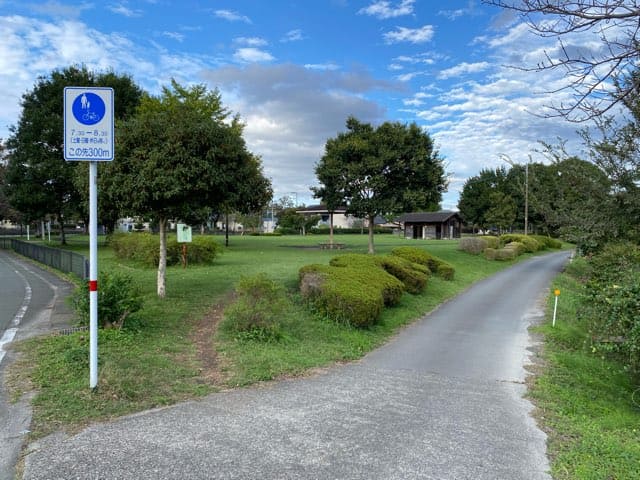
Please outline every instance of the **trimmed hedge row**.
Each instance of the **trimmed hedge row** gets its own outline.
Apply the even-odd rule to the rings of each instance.
[[[149,266],[157,266],[159,262],[159,236],[146,233],[125,233],[113,235],[110,240],[110,244],[118,258],[132,261]],[[192,242],[187,245],[187,263],[192,264],[212,264],[216,257],[222,253],[222,247],[210,237],[194,236]],[[167,240],[167,265],[176,265],[182,261],[182,244],[178,244],[176,236],[169,236]]]
[[[361,266],[357,268],[341,267],[326,265],[313,264],[301,268],[299,272],[300,276],[300,290],[303,297],[312,302],[315,307],[329,318],[360,327],[372,326],[376,322],[385,305],[396,305],[403,293],[403,286],[401,282],[375,265]]]
[[[478,237],[466,237],[461,239],[459,245],[459,249],[468,253],[476,255],[483,253],[488,260],[511,260],[524,253],[532,253],[550,248],[558,249],[562,247],[561,241],[540,235],[506,234],[499,237],[486,236]]]
[[[375,256],[364,254],[346,254],[335,257],[330,261],[330,265],[341,267],[347,267],[356,268],[374,266],[381,268],[402,282],[406,291],[410,293],[419,293],[425,288],[429,274],[428,268],[400,257],[388,255]]]
[[[455,274],[455,270],[453,266],[442,260],[417,247],[403,246],[405,247],[397,247],[392,250],[391,254],[425,266],[433,273],[446,280],[452,280]]]
[[[431,271],[429,265],[440,275],[447,279],[453,278],[454,270],[452,266],[416,247],[402,247],[387,255],[345,254],[332,258],[329,265],[314,264],[305,266],[299,270],[300,288],[301,295],[323,314],[332,319],[360,327],[367,327],[376,323],[384,307],[396,305],[404,292],[419,293],[425,288]]]

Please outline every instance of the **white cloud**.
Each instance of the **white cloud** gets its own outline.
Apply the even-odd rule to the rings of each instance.
[[[393,60],[400,63],[413,64],[419,64],[432,65],[436,63],[436,61],[446,59],[446,57],[442,55],[437,53],[424,53],[416,54],[412,56],[404,55],[397,57]]]
[[[463,62],[458,65],[441,71],[438,75],[438,79],[446,79],[461,76],[466,74],[475,73],[481,72],[488,69],[491,65],[487,62],[483,62],[471,63]]]
[[[423,72],[410,72],[412,73],[407,73],[396,76],[397,80],[401,82],[408,82],[412,80],[416,77],[425,73]]]
[[[324,64],[305,64],[304,66],[306,69],[324,71],[332,71],[339,70],[340,68],[341,67],[333,63],[326,63]]]
[[[251,24],[252,22],[250,18],[239,13],[234,11],[221,9],[214,12],[214,16],[228,21],[233,22],[239,21],[244,23]]]
[[[402,27],[396,27],[396,30],[384,33],[383,37],[386,43],[391,44],[403,42],[407,42],[415,44],[424,43],[430,41],[434,35],[434,29],[432,25],[424,25],[422,28],[413,29]]]
[[[88,10],[94,8],[94,5],[90,3],[83,3],[79,5],[66,5],[59,2],[50,0],[46,2],[35,4],[27,4],[27,7],[32,11],[37,13],[60,18],[72,19],[76,19],[81,15],[84,10]]]
[[[349,115],[354,115],[362,121],[376,123],[384,119],[385,112],[380,105],[366,98],[366,94],[371,91],[396,89],[395,85],[375,80],[367,72],[356,71],[314,70],[291,64],[269,65],[252,64],[244,67],[223,67],[208,71],[204,75],[211,84],[220,88],[225,103],[234,111],[240,112],[246,125],[245,138],[250,149],[262,156],[266,174],[273,179],[276,198],[295,190],[300,200],[306,195],[310,199],[309,187],[316,184],[314,165],[320,160],[326,140],[345,130],[345,121]]]
[[[252,47],[256,47],[265,46],[269,44],[265,39],[257,37],[238,37],[233,39],[234,43],[245,45]]]
[[[122,3],[117,4],[112,4],[107,7],[111,12],[131,18],[135,17],[139,17],[143,15],[141,10],[134,10]]]
[[[302,30],[298,29],[294,29],[286,33],[284,37],[281,40],[281,42],[294,42],[303,40],[304,38],[302,31]]]
[[[396,6],[392,6],[390,1],[379,0],[366,7],[359,10],[357,14],[362,14],[376,17],[382,19],[395,18],[401,16],[409,15],[413,13],[413,5],[416,0],[403,0]]]
[[[268,62],[275,60],[275,58],[268,52],[257,48],[249,47],[244,48],[240,48],[235,52],[233,57],[236,61],[245,63]]]
[[[442,10],[438,12],[438,15],[443,16],[448,19],[453,21],[463,16],[470,15],[474,16],[479,14],[477,10],[476,3],[474,0],[469,0],[467,6],[468,7],[451,10]]]
[[[545,93],[567,82],[562,71],[529,72],[504,65],[535,65],[544,59],[544,54],[554,50],[554,40],[534,36],[522,25],[515,24],[506,30],[480,41],[489,49],[485,57],[491,61],[471,63],[463,62],[440,73],[437,86],[447,89],[439,92],[436,98],[422,98],[415,96],[405,100],[403,105],[416,108],[413,113],[433,135],[454,174],[449,192],[444,195],[444,203],[454,206],[464,179],[477,174],[482,168],[493,168],[502,165],[497,153],[505,153],[518,162],[525,162],[531,152],[535,161],[545,160],[533,151],[538,149],[540,140],[555,144],[557,138],[567,139],[568,153],[580,154],[580,141],[576,133],[577,126],[557,118],[545,118],[550,103],[572,101],[567,92]],[[463,83],[451,84],[449,79],[464,74],[470,78]],[[433,89],[425,87],[424,92],[433,92]]]
[[[162,35],[168,38],[170,38],[179,42],[183,42],[185,38],[185,35],[181,33],[177,32],[174,32],[166,31],[161,33],[163,34]]]

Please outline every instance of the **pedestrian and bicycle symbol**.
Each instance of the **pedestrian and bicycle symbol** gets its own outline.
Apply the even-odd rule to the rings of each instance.
[[[100,96],[90,92],[83,92],[82,94],[77,96],[74,101],[72,107],[72,111],[73,115],[77,121],[85,125],[94,125],[100,122],[104,118],[106,107],[104,102]]]

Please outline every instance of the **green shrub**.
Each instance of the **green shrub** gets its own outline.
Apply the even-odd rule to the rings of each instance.
[[[238,283],[235,291],[237,296],[234,302],[226,308],[224,318],[221,327],[225,332],[233,334],[237,339],[267,341],[278,340],[282,338],[281,322],[289,306],[284,288],[279,285],[264,274],[259,274],[254,276],[241,279]]]
[[[392,250],[391,254],[422,265],[427,266],[429,270],[442,278],[446,280],[452,280],[455,274],[455,270],[453,266],[442,260],[417,247],[403,246],[405,247],[397,247]]]
[[[358,268],[363,267],[379,266],[379,261],[377,256],[366,254],[359,254],[352,253],[348,254],[343,254],[333,257],[328,264],[338,267],[349,267]]]
[[[138,289],[129,275],[119,273],[111,274],[104,272],[99,275],[98,282],[98,323],[101,328],[125,328],[125,321],[142,308],[142,298]],[[71,297],[71,303],[78,316],[80,325],[90,325],[90,302],[88,285],[84,288],[78,288]],[[132,326],[130,321],[126,326]]]
[[[335,257],[330,260],[330,265],[339,267],[360,268],[365,268],[378,267],[402,282],[405,290],[411,293],[420,293],[425,287],[428,279],[429,271],[427,267],[410,261],[397,256],[387,255],[351,254],[344,254]]]
[[[512,242],[519,242],[523,244],[525,248],[525,252],[532,253],[539,251],[541,247],[540,243],[534,238],[532,236],[520,234],[505,234],[500,236],[500,241],[503,246]]]
[[[322,314],[335,321],[341,322],[358,327],[368,327],[376,323],[384,307],[384,301],[381,288],[367,277],[366,269],[358,269],[315,264],[303,267],[300,271],[300,289],[302,296],[315,306]]]
[[[202,264],[209,265],[213,263],[216,257],[220,255],[222,248],[217,242],[210,238],[202,236],[194,236],[191,243],[187,243],[187,262],[190,264]],[[178,244],[179,248],[181,249],[182,245]]]
[[[541,246],[541,250],[548,249],[558,249],[562,248],[562,242],[556,239],[552,238],[548,236],[540,235],[529,235],[529,237],[534,238]]]
[[[516,249],[508,248],[494,249],[496,248],[487,248],[484,253],[485,257],[489,260],[506,261],[513,260],[517,257],[517,253]]]
[[[640,373],[640,255],[640,247],[631,243],[607,244],[601,252],[590,259],[589,269],[584,272],[591,277],[586,285],[587,308],[580,314],[591,323],[592,335],[599,350],[617,354],[634,373]]]
[[[404,291],[404,286],[399,279],[388,273],[382,265],[382,258],[377,256],[359,253],[350,253],[343,255],[339,255],[331,259],[329,263],[331,266],[345,268],[349,270],[353,270],[353,276],[356,277],[368,278],[368,281],[379,285],[382,290],[382,296],[385,305],[396,305],[400,300]]]
[[[492,261],[496,260],[497,256],[497,253],[498,249],[490,247],[489,247],[484,250],[484,255],[487,260],[491,260]]]
[[[488,235],[490,236],[485,236],[481,237],[487,242],[487,247],[496,249],[500,248],[500,240],[498,237],[492,236]]]
[[[507,249],[511,249],[515,250],[517,256],[521,255],[527,251],[527,249],[524,243],[516,241],[515,241],[508,243],[502,248]]]
[[[463,251],[470,254],[477,255],[483,252],[489,246],[487,240],[481,237],[465,237],[460,240],[458,248]]]
[[[626,242],[607,244],[601,252],[591,257],[590,262],[593,279],[599,282],[617,281],[624,272],[640,270],[640,246]]]
[[[384,270],[402,282],[406,291],[410,293],[417,294],[424,290],[427,284],[428,277],[430,273],[428,267],[412,262],[401,257],[390,255],[385,255],[380,257],[380,264]]]
[[[129,260],[148,266],[157,266],[159,262],[159,236],[146,233],[127,233],[113,235],[111,239],[111,245],[117,258]],[[211,264],[222,251],[222,247],[210,237],[194,236],[192,242],[187,244],[187,264]],[[169,235],[167,241],[167,265],[175,265],[182,263],[182,252],[183,244],[177,242],[175,235]]]

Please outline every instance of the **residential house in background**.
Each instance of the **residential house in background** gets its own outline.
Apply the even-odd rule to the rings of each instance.
[[[297,213],[307,216],[318,215],[321,217],[317,226],[329,228],[330,226],[330,213],[325,206],[320,204],[321,205],[313,205],[296,210]],[[341,228],[353,228],[357,222],[357,218],[351,215],[346,214],[346,207],[337,207],[333,213],[333,220],[334,228],[338,229]]]

